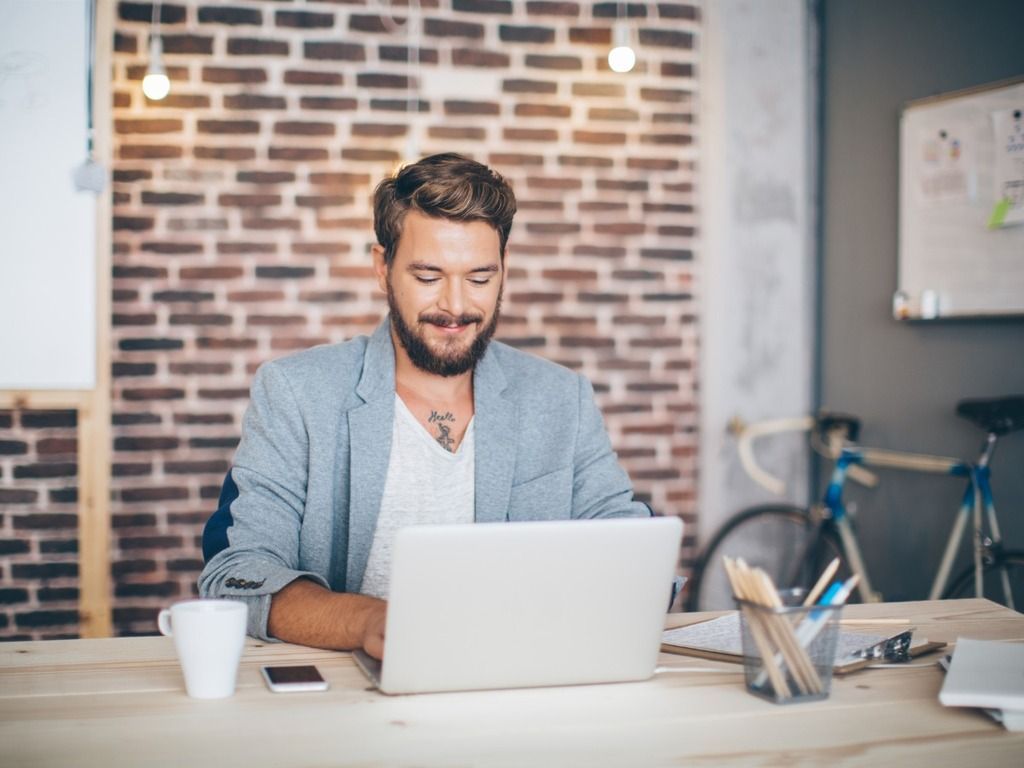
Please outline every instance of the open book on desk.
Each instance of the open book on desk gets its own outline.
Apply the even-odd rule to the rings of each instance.
[[[865,668],[869,665],[899,658],[903,660],[945,647],[945,643],[933,642],[913,636],[913,628],[902,626],[898,631],[884,635],[840,630],[833,670],[835,674],[845,674]],[[737,663],[743,662],[739,613],[735,611],[718,618],[679,628],[667,630],[663,633],[661,650],[665,652]]]

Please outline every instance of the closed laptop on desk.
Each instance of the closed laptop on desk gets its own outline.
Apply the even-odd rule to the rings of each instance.
[[[399,532],[395,541],[383,665],[357,651],[356,660],[384,693],[407,693],[610,682],[649,678],[655,668],[682,531],[680,519],[664,518],[407,527]]]

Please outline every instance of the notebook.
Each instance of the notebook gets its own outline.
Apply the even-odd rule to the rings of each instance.
[[[682,534],[682,521],[675,517],[657,518],[529,522],[408,527],[399,531],[394,544],[384,661],[380,663],[359,650],[353,654],[358,665],[383,693],[393,694],[602,683],[647,679],[654,673]]]
[[[1014,712],[1024,712],[1024,644],[1002,641],[986,641],[959,637],[939,696],[940,702],[947,706],[962,706],[998,709]]]

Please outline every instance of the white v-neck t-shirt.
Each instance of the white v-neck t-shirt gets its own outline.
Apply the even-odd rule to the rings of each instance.
[[[398,529],[410,525],[470,523],[475,519],[474,419],[470,421],[462,441],[455,453],[447,452],[419,422],[396,393],[390,458],[378,520],[360,591],[364,594],[386,599],[389,591],[393,540]]]

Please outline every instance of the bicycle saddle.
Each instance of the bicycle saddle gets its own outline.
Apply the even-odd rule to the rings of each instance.
[[[998,435],[1003,435],[1024,428],[1024,396],[1012,396],[992,399],[969,399],[959,401],[956,408],[957,415],[969,420],[986,431]]]

